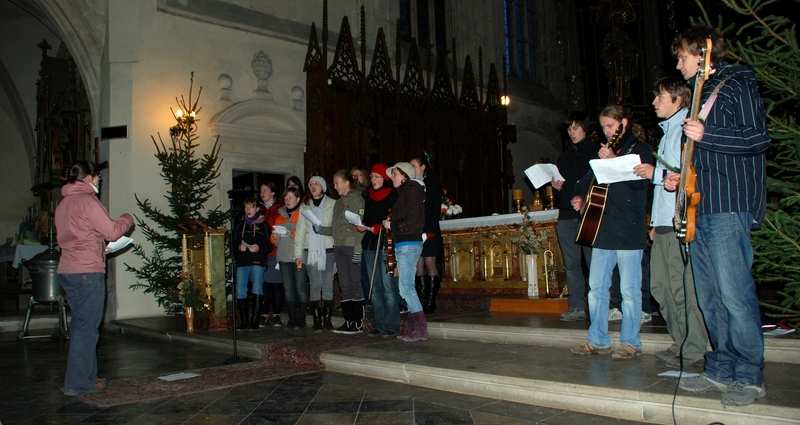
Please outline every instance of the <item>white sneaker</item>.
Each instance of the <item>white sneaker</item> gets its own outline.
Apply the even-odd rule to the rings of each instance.
[[[613,308],[609,310],[608,319],[610,321],[621,321],[622,319],[622,313],[619,309],[615,308]]]
[[[652,315],[649,313],[642,311],[641,314],[640,319],[640,323],[647,323],[651,321],[652,319]]]

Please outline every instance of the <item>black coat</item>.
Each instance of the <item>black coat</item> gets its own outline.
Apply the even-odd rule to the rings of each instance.
[[[370,190],[364,191],[365,205],[364,215],[362,219],[362,224],[367,227],[371,228],[376,225],[382,227],[382,221],[388,217],[389,210],[394,205],[397,198],[397,193],[394,189],[383,199],[378,201],[371,199],[369,194]],[[377,250],[378,235],[370,231],[366,231],[362,240],[362,248],[365,250]],[[381,247],[385,242],[385,231],[381,238]]]
[[[406,241],[422,241],[422,235],[425,222],[425,188],[416,180],[408,179],[400,186],[395,189],[398,196],[391,213],[391,229],[395,243]]]
[[[264,222],[262,218],[254,224],[248,225],[243,218],[233,235],[234,241],[235,258],[237,266],[246,266],[259,265],[266,266],[267,262],[267,257],[272,249],[272,245],[269,241],[270,233],[270,227]],[[242,241],[251,245],[256,243],[259,247],[259,252],[253,253],[248,250],[243,252],[239,251],[239,246]]]
[[[440,229],[439,222],[441,218],[442,190],[441,184],[437,177],[430,172],[424,177],[425,191],[425,222],[423,231],[426,233],[432,233],[436,235],[440,234]]]
[[[650,180],[638,180],[614,183],[609,185],[606,205],[597,238],[592,247],[610,250],[629,250],[644,249],[647,243],[646,238],[647,229],[645,219],[649,191],[653,191]],[[623,137],[620,147],[620,155],[631,154],[639,154],[643,163],[655,164],[654,156],[649,145],[639,142],[632,134],[626,133]],[[591,170],[587,175],[580,179],[576,186],[577,193],[584,197],[594,180]]]
[[[556,191],[557,203],[557,207],[559,210],[559,219],[576,219],[580,218],[579,213],[573,209],[570,203],[571,199],[576,195],[585,196],[586,192],[576,193],[576,182],[584,176],[590,171],[589,160],[596,158],[599,147],[599,143],[587,137],[576,144],[570,143],[564,152],[559,157],[556,164],[561,174],[565,179],[562,187],[560,191]]]

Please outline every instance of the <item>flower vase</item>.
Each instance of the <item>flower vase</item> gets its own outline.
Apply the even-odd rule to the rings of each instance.
[[[538,299],[540,295],[539,294],[538,278],[537,261],[537,255],[525,254],[526,268],[526,272],[528,287],[527,285],[528,297],[530,299]]]
[[[194,322],[195,316],[193,307],[184,307],[184,315],[186,323],[186,334],[194,334]]]

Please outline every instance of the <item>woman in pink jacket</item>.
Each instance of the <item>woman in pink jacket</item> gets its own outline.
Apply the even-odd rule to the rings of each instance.
[[[62,198],[55,211],[55,223],[61,254],[58,270],[60,284],[64,291],[71,310],[71,335],[63,390],[65,395],[72,396],[101,390],[104,386],[103,381],[97,379],[97,367],[96,350],[99,328],[103,315],[105,300],[105,253],[106,241],[116,240],[127,232],[133,224],[132,217],[126,213],[117,220],[113,220],[97,196],[100,178],[92,164],[80,160],[69,169],[68,181],[61,189]]]

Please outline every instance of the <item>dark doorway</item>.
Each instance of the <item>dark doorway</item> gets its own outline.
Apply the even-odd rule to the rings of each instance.
[[[275,189],[275,194],[276,198],[280,197],[284,190],[286,176],[282,174],[266,173],[234,169],[232,185],[234,202],[233,209],[237,210],[242,210],[242,203],[246,198],[251,196],[257,198],[259,194],[259,187],[262,182],[273,182]]]

